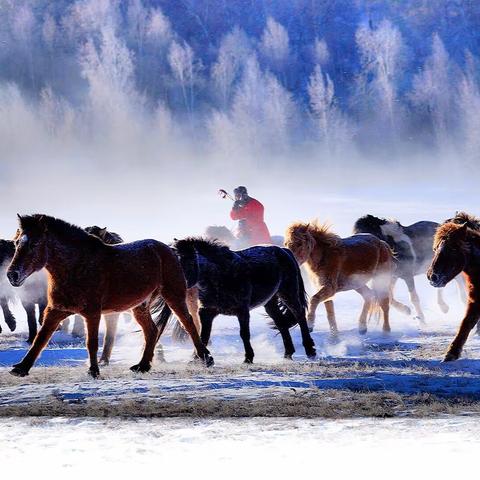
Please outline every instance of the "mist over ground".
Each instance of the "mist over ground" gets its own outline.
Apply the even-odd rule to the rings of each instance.
[[[404,224],[421,219],[441,220],[459,208],[477,212],[470,196],[478,170],[480,107],[477,57],[479,9],[472,2],[410,1],[399,4],[385,1],[276,1],[242,2],[119,0],[35,1],[3,1],[0,8],[0,185],[3,201],[0,210],[1,237],[10,238],[16,229],[15,213],[46,212],[82,225],[97,224],[116,230],[130,240],[150,236],[168,241],[173,237],[201,233],[208,224],[230,225],[227,202],[216,197],[216,189],[245,184],[266,206],[266,218],[273,234],[282,234],[290,220],[317,218],[331,221],[339,234],[348,235],[355,218],[366,213],[398,217]]]

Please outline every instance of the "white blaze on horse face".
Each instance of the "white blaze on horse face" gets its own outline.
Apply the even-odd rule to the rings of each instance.
[[[23,234],[19,239],[19,246],[21,246],[25,245],[28,241],[28,236],[25,234]]]

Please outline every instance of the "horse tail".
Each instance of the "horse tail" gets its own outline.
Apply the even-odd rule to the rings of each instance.
[[[308,305],[308,295],[306,291],[300,267],[292,252],[287,248],[282,248],[289,256],[293,263],[296,272],[298,287],[299,296],[301,303],[302,308],[307,309]]]
[[[158,339],[161,336],[167,327],[171,322],[173,318],[173,312],[163,298],[159,295],[153,302],[150,307],[150,313],[156,317],[152,318],[158,329]]]
[[[298,297],[302,308],[306,311],[308,304],[308,296],[305,287],[300,268],[292,252],[286,248],[281,248],[288,255],[290,263],[294,266],[298,291]],[[298,324],[297,319],[284,302],[277,295],[277,306],[278,318],[281,318],[285,326],[291,328]],[[278,329],[273,322],[272,323],[272,328]]]

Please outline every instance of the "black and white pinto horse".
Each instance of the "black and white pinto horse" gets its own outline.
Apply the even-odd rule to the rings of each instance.
[[[118,323],[120,315],[118,312],[104,315],[106,327],[101,357],[99,362],[104,365],[108,365],[110,360],[111,354],[113,348],[118,327]],[[107,230],[107,228],[103,228],[96,226],[85,227],[86,232],[99,238],[105,243],[111,245],[123,243],[122,237],[118,234]],[[85,327],[83,318],[79,315],[75,315],[72,331],[72,336],[79,338],[85,337]],[[62,324],[62,331],[68,331],[70,322],[67,318]]]
[[[14,289],[7,279],[6,272],[9,265],[13,258],[15,251],[15,246],[13,240],[0,240],[0,305],[2,309],[5,323],[6,323],[11,332],[16,330],[16,320],[8,304],[18,298],[26,312],[29,332],[27,343],[32,343],[37,333],[37,322],[41,324],[43,313],[47,303],[47,279],[44,271],[37,272],[29,278],[21,288]],[[36,306],[38,306],[38,318],[36,311]],[[2,330],[0,325],[0,334]]]
[[[186,276],[188,289],[197,288],[200,302],[199,314],[201,326],[201,338],[206,346],[210,340],[213,319],[220,314],[237,317],[240,325],[240,335],[244,344],[245,354],[245,363],[253,363],[254,352],[250,342],[250,310],[263,305],[267,313],[273,320],[282,337],[285,349],[285,358],[291,358],[295,351],[289,328],[299,323],[303,344],[308,358],[314,358],[316,354],[314,343],[310,335],[306,319],[307,300],[304,286],[299,267],[293,255],[288,249],[275,246],[254,246],[237,252],[216,241],[199,238],[188,238],[175,241],[173,247],[177,253]],[[165,304],[160,316],[159,330],[163,331],[171,313]]]
[[[406,283],[410,296],[411,301],[415,309],[417,317],[422,324],[425,322],[425,317],[415,285],[415,276],[426,273],[433,257],[433,238],[439,224],[431,221],[420,221],[408,226],[401,225],[398,221],[367,215],[360,218],[354,223],[353,233],[370,233],[387,242],[394,251],[397,265],[392,286],[391,305],[404,313],[410,314],[410,308],[393,298],[393,291],[396,280],[400,278]],[[442,289],[437,289],[437,301],[442,313],[448,312],[449,308],[443,298]],[[463,278],[459,276],[456,280],[463,299],[465,295],[465,286]]]

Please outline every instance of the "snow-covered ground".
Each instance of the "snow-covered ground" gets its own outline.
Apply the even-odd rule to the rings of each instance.
[[[21,471],[24,476],[32,472],[38,478],[50,477],[61,470],[72,478],[90,475],[126,478],[151,473],[166,478],[242,478],[254,476],[258,478],[323,477],[334,475],[344,478],[372,479],[379,478],[454,478],[470,476],[474,468],[480,440],[478,419],[469,417],[446,417],[433,420],[403,419],[354,419],[342,420],[274,418],[264,419],[92,419],[46,418],[8,419],[0,420],[0,441],[3,473]]]
[[[361,304],[360,297],[354,293],[339,294],[337,304],[338,323],[341,330],[339,343],[331,343],[323,310],[319,309],[314,336],[319,359],[307,361],[302,348],[298,328],[292,331],[297,350],[294,362],[282,360],[283,345],[280,337],[270,328],[261,308],[254,312],[252,319],[252,342],[256,355],[254,365],[243,365],[243,345],[239,337],[236,318],[220,317],[215,322],[211,350],[217,364],[210,370],[190,363],[191,345],[174,345],[167,334],[164,340],[166,363],[156,362],[151,373],[137,376],[128,369],[139,357],[143,341],[134,322],[123,322],[111,365],[102,369],[102,379],[95,381],[88,377],[86,363],[87,355],[83,343],[59,331],[27,378],[16,378],[8,374],[8,368],[26,353],[24,334],[1,334],[0,339],[0,415],[56,415],[203,416],[223,417],[238,416],[273,416],[344,417],[370,416],[385,417],[410,415],[422,417],[449,413],[475,413],[480,410],[480,338],[472,333],[461,360],[443,365],[441,359],[454,334],[463,308],[454,285],[447,287],[446,298],[451,307],[450,313],[442,315],[434,302],[435,291],[419,278],[428,324],[420,330],[417,320],[392,312],[392,334],[383,335],[379,325],[372,321],[368,335],[361,337],[356,330],[356,320]],[[398,297],[407,302],[405,289],[399,286]]]

